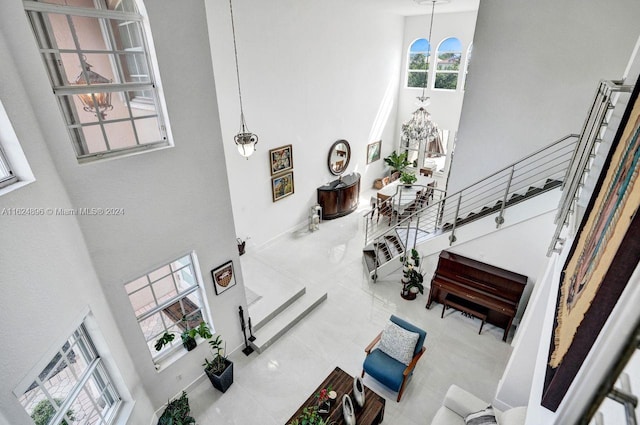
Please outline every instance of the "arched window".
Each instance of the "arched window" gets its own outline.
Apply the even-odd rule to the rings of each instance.
[[[444,40],[440,45],[437,52],[437,63],[434,89],[455,90],[457,87],[458,75],[460,66],[462,46],[459,40],[456,38],[451,37]]]
[[[430,44],[427,39],[421,38],[412,43],[409,50],[407,77],[407,87],[412,88],[420,88],[424,87],[428,78],[430,48]]]

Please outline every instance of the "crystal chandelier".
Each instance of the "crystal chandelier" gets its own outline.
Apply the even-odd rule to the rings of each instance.
[[[422,89],[422,94],[416,98],[424,105],[414,111],[410,120],[402,124],[401,145],[407,148],[412,147],[419,149],[420,146],[425,146],[425,157],[438,157],[444,155],[444,149],[442,143],[440,132],[436,123],[431,120],[431,114],[423,107],[430,104],[430,98],[425,94],[428,78],[425,76]],[[435,6],[437,0],[432,0],[432,6],[428,40],[429,46],[429,50],[428,61],[431,55],[431,48],[432,42],[431,38]]]
[[[243,108],[239,72],[237,51],[235,31],[232,6],[232,1],[229,0],[234,49],[236,71],[240,108],[240,130],[234,137],[234,142],[236,143],[238,151],[241,155],[247,158],[255,152],[255,146],[258,142],[258,136],[249,131],[246,125]]]

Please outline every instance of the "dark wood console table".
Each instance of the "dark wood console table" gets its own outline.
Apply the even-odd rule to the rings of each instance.
[[[339,425],[345,423],[343,415],[342,398],[344,394],[348,394],[351,398],[354,404],[357,425],[378,425],[383,421],[384,415],[385,399],[367,387],[364,387],[365,393],[365,402],[363,408],[356,408],[353,393],[353,380],[355,379],[337,366],[329,375],[286,423],[288,425],[301,414],[305,407],[317,406],[317,399],[316,394],[322,389],[331,386],[333,390],[337,392],[336,402],[332,403],[328,418],[332,421]]]
[[[438,265],[431,281],[431,287],[426,308],[430,308],[431,303],[435,301],[444,305],[448,305],[504,329],[503,342],[506,339],[517,311],[521,297],[527,282],[526,276],[443,250],[439,257]]]
[[[318,203],[322,208],[323,220],[328,220],[344,216],[356,210],[358,206],[360,187],[360,174],[356,173],[351,173],[331,182],[326,185],[317,188],[317,199]]]

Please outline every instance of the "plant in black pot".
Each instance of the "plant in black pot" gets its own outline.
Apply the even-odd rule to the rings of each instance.
[[[420,266],[420,255],[416,249],[411,249],[410,256],[403,256],[399,258],[403,264],[403,277],[401,280],[402,286],[401,295],[403,299],[412,300],[416,298],[418,292],[423,295],[424,291],[424,287],[423,282],[424,278]]]
[[[195,424],[195,419],[190,416],[190,410],[189,403],[186,392],[183,391],[180,397],[174,400],[168,402],[167,406],[160,418],[157,425],[191,425]]]
[[[402,172],[401,176],[400,177],[400,181],[405,185],[410,187],[411,185],[417,181],[417,176],[413,173]]]
[[[233,384],[233,363],[225,356],[226,346],[219,334],[215,339],[209,341],[213,352],[213,358],[210,360],[205,358],[204,369],[213,386],[217,389],[224,393]]]
[[[183,345],[187,351],[193,350],[197,345],[196,336],[200,336],[204,339],[208,339],[213,336],[206,322],[202,321],[196,328],[189,328],[189,321],[184,315],[180,322],[186,323],[186,329],[181,333],[181,337]],[[155,346],[156,351],[160,351],[164,346],[170,344],[175,338],[175,332],[166,331],[155,343],[154,348]]]

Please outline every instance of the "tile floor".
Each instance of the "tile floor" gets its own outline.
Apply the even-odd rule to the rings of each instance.
[[[304,230],[286,235],[264,247],[247,251],[241,258],[242,271],[246,286],[262,297],[254,306],[267,301],[266,287],[272,292],[286,291],[287,286],[322,289],[328,293],[328,299],[259,356],[256,352],[247,357],[239,350],[229,355],[235,364],[233,385],[224,395],[213,388],[206,378],[200,381],[189,391],[192,412],[199,425],[239,424],[283,425],[336,365],[354,376],[360,373],[364,355],[364,348],[385,325],[391,314],[396,314],[427,330],[426,352],[419,363],[400,403],[395,402],[396,395],[367,376],[363,383],[387,399],[384,423],[396,425],[429,424],[450,384],[454,383],[471,391],[483,399],[491,400],[511,351],[511,346],[501,340],[502,330],[486,324],[482,334],[478,336],[479,320],[464,317],[455,311],[447,311],[444,320],[440,318],[441,308],[438,303],[429,310],[425,308],[427,294],[420,295],[413,302],[400,298],[399,274],[374,283],[369,283],[363,270],[362,251],[362,210],[342,218],[321,223],[320,230],[312,233]],[[363,193],[360,205],[367,209],[370,193]]]

